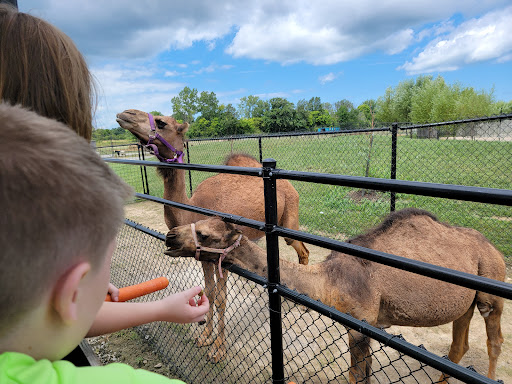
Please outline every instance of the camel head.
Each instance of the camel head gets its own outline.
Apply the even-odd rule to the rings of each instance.
[[[201,249],[198,258],[202,261],[218,261],[220,255],[219,251],[226,249],[236,244],[242,233],[234,224],[225,222],[220,217],[212,217],[204,220],[198,221],[194,224],[197,242]],[[167,249],[164,253],[172,257],[195,257],[197,248],[192,231],[193,226],[189,224],[173,228],[166,234],[166,243]],[[231,252],[227,252],[224,261],[230,263],[234,263],[234,259]],[[213,249],[218,250],[215,252],[209,252],[208,249]]]
[[[183,151],[184,145],[184,135],[190,125],[188,123],[180,124],[173,117],[167,116],[154,116],[155,127],[158,134],[151,142],[156,145],[159,153],[162,157],[170,159],[174,157],[175,153],[165,145],[162,142],[159,138],[160,136],[178,151]],[[149,118],[146,112],[133,109],[129,109],[117,114],[116,120],[121,127],[129,131],[144,145],[148,143],[150,135],[155,136],[152,132]]]

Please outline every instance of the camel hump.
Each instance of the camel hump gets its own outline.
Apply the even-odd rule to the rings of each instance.
[[[409,219],[414,216],[424,216],[428,217],[437,223],[438,221],[437,217],[428,211],[416,208],[406,208],[401,210],[390,213],[380,224],[367,232],[361,235],[356,236],[348,240],[347,242],[357,245],[369,247],[377,237],[387,232],[392,226],[401,221]]]
[[[262,167],[262,164],[249,154],[243,153],[232,153],[225,158],[224,164],[229,166],[252,167]]]

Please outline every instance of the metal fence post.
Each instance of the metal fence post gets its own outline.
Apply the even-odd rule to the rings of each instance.
[[[190,169],[188,172],[189,180],[189,184],[190,196],[192,196],[193,192],[192,180],[191,171]],[[187,163],[191,164],[190,163],[190,157],[188,141],[185,146],[186,147],[187,159]]]
[[[150,194],[149,191],[149,186],[146,166],[141,166],[140,168],[142,181],[143,191],[144,194]],[[139,160],[141,160],[145,161],[144,150],[144,148],[139,143],[137,144],[138,154]]]
[[[260,135],[258,138],[259,154],[259,158],[260,164],[263,160],[262,147],[262,138]]]
[[[397,138],[398,124],[393,122],[391,131],[392,135],[392,139],[391,158],[391,170],[390,179],[396,179],[396,174],[397,168],[396,170],[397,156]],[[396,196],[396,192],[391,192],[390,201],[390,210],[391,212],[395,211]]]
[[[273,229],[277,224],[277,211],[276,180],[273,174],[277,162],[273,159],[265,159],[263,162],[263,172],[265,207],[265,227],[267,254],[268,276],[269,310],[272,363],[272,383],[284,383],[284,369],[282,331],[281,306],[281,297],[276,288],[280,283],[278,235],[273,233]]]

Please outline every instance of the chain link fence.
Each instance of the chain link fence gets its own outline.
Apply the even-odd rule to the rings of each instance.
[[[398,124],[395,135],[391,127],[371,130],[351,130],[263,136],[246,136],[212,139],[196,139],[187,141],[187,162],[198,164],[221,164],[228,155],[235,152],[245,152],[260,160],[274,158],[281,169],[370,177],[506,189],[512,188],[512,114],[502,116],[422,125]],[[419,207],[432,212],[441,220],[451,224],[474,228],[481,232],[503,252],[509,260],[512,256],[512,244],[510,240],[510,228],[512,221],[512,208],[478,203],[464,202],[406,194],[392,194],[378,191],[291,181],[300,196],[300,222],[302,230],[339,239],[346,239],[374,225],[393,208]],[[111,164],[120,175],[139,192],[163,197],[163,185],[154,168],[116,164]],[[102,156],[156,161],[155,157],[141,149],[141,145],[135,145],[98,148]],[[212,174],[191,171],[187,180],[189,197],[199,183]]]
[[[198,347],[196,340],[202,332],[201,324],[152,323],[137,328],[140,334],[169,364],[177,376],[190,383],[263,383],[272,382],[336,383],[349,381],[350,360],[349,343],[353,331],[360,332],[374,339],[371,344],[372,368],[371,377],[373,383],[437,383],[441,369],[461,378],[464,383],[491,383],[496,382],[476,373],[473,367],[463,368],[444,359],[438,351],[429,352],[415,341],[408,342],[400,335],[385,332],[337,311],[277,284],[269,277],[268,281],[232,265],[229,276],[225,318],[227,355],[219,363],[211,363],[208,356],[212,346]],[[164,235],[127,221],[118,238],[118,245],[112,263],[112,282],[120,287],[161,276],[167,276],[171,282],[167,290],[139,300],[145,301],[183,290],[193,285],[204,285],[201,265],[193,259],[173,259],[164,255]],[[434,188],[447,194],[446,199],[441,199],[445,204],[452,201],[461,205],[467,204],[464,193],[469,192],[482,195],[476,201],[490,200],[485,206],[497,206],[501,202],[510,207],[510,190],[501,192],[468,187],[462,190],[451,187],[435,186],[428,192],[416,192],[430,196],[438,196]],[[406,191],[409,199],[413,188],[405,182],[388,183],[375,179],[357,184],[381,190],[389,189]],[[275,365],[276,350],[271,328],[277,314],[279,324],[282,356],[281,364]],[[300,172],[273,170],[284,178],[297,180]],[[337,185],[354,185],[344,176],[332,175],[332,181],[338,180]],[[275,235],[293,237],[293,231],[274,228]],[[502,292],[511,298],[512,290],[509,284],[491,292]],[[277,293],[282,301],[276,312],[271,300]],[[283,369],[283,379],[275,382],[275,366]],[[303,174],[313,185],[322,175]],[[485,363],[475,369],[482,374],[487,369]],[[479,344],[485,345],[484,338],[480,336]],[[244,224],[244,218],[236,218],[237,222]],[[441,350],[448,350],[449,341]],[[211,298],[212,304],[220,298]]]
[[[207,355],[213,346],[197,346],[196,340],[201,335],[204,325],[194,324],[153,323],[140,326],[136,329],[141,336],[168,364],[172,373],[188,383],[272,383],[272,361],[269,318],[269,295],[263,278],[241,275],[239,269],[232,266],[228,279],[228,292],[225,318],[227,355],[219,363],[211,363]],[[349,349],[350,328],[337,322],[332,314],[326,315],[310,309],[292,300],[283,298],[280,315],[282,323],[284,382],[309,383],[349,383],[350,354]],[[124,286],[166,275],[171,282],[166,290],[154,293],[136,300],[141,301],[154,300],[198,285],[205,286],[201,264],[194,259],[182,258],[171,258],[163,254],[165,249],[164,236],[127,220],[118,236],[118,245],[112,261],[112,283],[118,286]],[[372,383],[437,383],[442,373],[428,365],[396,350],[390,342],[378,342],[372,339],[370,352],[372,356]],[[471,365],[467,370],[472,379],[467,381],[450,380],[451,383],[491,383],[496,382],[478,374]],[[388,341],[397,340],[401,343],[408,343],[400,334],[388,334]],[[486,366],[477,368],[482,373]],[[448,349],[449,340],[444,348]],[[419,349],[425,350],[422,344]]]

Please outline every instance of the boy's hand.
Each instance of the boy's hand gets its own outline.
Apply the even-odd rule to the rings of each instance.
[[[203,293],[196,301],[196,297],[202,291],[201,287],[197,286],[187,290],[171,295],[159,301],[161,305],[162,316],[163,316],[162,320],[177,323],[187,323],[198,322],[204,320],[204,315],[208,312],[210,305],[208,298]]]
[[[119,289],[116,287],[111,283],[109,283],[108,289],[108,293],[109,293],[113,302],[117,302],[119,298]]]

